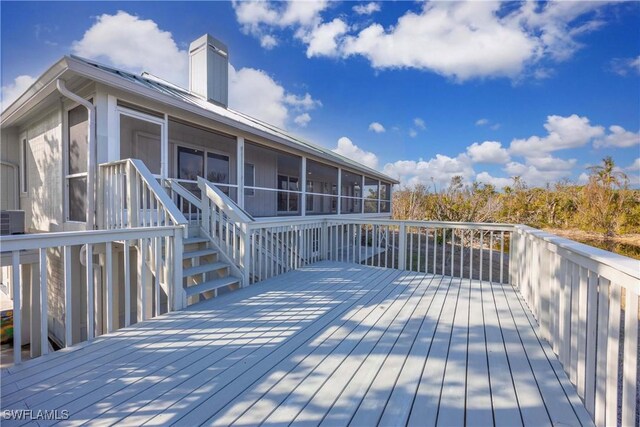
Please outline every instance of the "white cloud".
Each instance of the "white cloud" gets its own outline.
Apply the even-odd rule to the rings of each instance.
[[[261,47],[262,47],[268,50],[272,49],[278,45],[278,41],[277,40],[273,35],[267,34],[262,36],[261,35],[260,41]]]
[[[492,175],[485,171],[477,174],[475,180],[480,183],[488,184],[492,185],[498,189],[501,189],[507,186],[512,185],[513,181],[511,178],[497,177],[492,176]]]
[[[489,120],[485,118],[480,118],[482,119],[478,119],[475,123],[476,126],[483,126],[488,124],[489,122]]]
[[[349,24],[344,18],[339,19],[340,25],[334,19],[332,28],[320,40],[312,36],[313,31],[325,25],[321,16],[330,2],[251,2],[233,2],[237,17],[244,31],[259,38],[274,29],[282,31],[291,28],[293,36],[305,42],[308,56],[362,56],[368,59],[374,68],[412,68],[431,71],[461,81],[473,78],[504,77],[519,79],[527,75],[543,79],[554,73],[547,63],[568,60],[582,45],[577,40],[581,35],[597,29],[604,24],[597,13],[607,2],[550,2],[542,4],[530,2],[506,5],[499,2],[425,2],[419,11],[409,10],[392,25],[385,27],[376,21],[364,28]],[[379,3],[365,3],[352,7],[356,14],[369,14],[379,10]]]
[[[371,3],[363,4],[359,4],[353,7],[352,9],[356,14],[361,15],[370,15],[381,10],[380,4],[375,2],[369,2]]]
[[[287,93],[284,87],[279,84],[264,71],[250,68],[243,68],[237,71],[230,65],[229,70],[229,103],[230,107],[284,129],[290,117],[291,110],[301,112],[294,120],[297,125],[302,126],[300,122],[305,120],[306,116],[300,118],[303,112],[311,110],[317,106],[321,105],[320,101],[314,100],[308,92],[303,96]],[[305,122],[305,126],[312,118],[307,114],[310,118]],[[257,98],[256,94],[261,94]]]
[[[302,113],[294,118],[294,123],[300,127],[306,127],[311,120],[311,116],[307,113]]]
[[[577,181],[578,183],[583,185],[588,183],[589,179],[589,175],[588,174],[583,172],[583,173],[580,174]]]
[[[373,122],[369,125],[368,129],[376,133],[382,133],[386,131],[386,130],[382,124],[378,122]]]
[[[411,138],[415,138],[417,135],[418,134],[416,130],[414,129],[409,129],[409,135]]]
[[[502,147],[501,143],[496,141],[486,141],[479,144],[474,142],[471,146],[468,146],[466,151],[468,155],[474,163],[495,163],[499,164],[509,162],[510,157],[506,149]]]
[[[564,169],[558,170],[543,170],[531,164],[527,165],[517,162],[509,162],[503,170],[511,177],[519,176],[530,186],[542,187],[548,184],[556,182],[560,180],[571,176],[571,170]]]
[[[147,71],[183,87],[188,86],[188,53],[178,48],[171,33],[160,29],[154,21],[142,19],[119,10],[115,15],[103,14],[97,18],[95,23],[84,33],[82,39],[73,43],[73,52],[78,55],[99,60],[131,72]],[[292,120],[300,126],[305,119],[304,113],[322,105],[320,101],[313,99],[309,93],[302,95],[290,93],[264,71],[251,68],[236,69],[229,65],[229,106],[237,110],[283,128]],[[272,19],[276,20],[271,12],[259,3],[243,3],[242,9],[247,18],[267,20]],[[287,19],[308,20],[302,8],[296,6],[291,8]],[[263,38],[264,43],[273,47],[278,41],[266,34]],[[292,113],[296,114],[296,118],[291,119]]]
[[[97,17],[96,22],[87,30],[79,41],[73,42],[72,49],[73,53],[80,56],[109,62],[115,66],[136,72],[147,71],[183,87],[187,87],[188,79],[188,64],[186,51],[179,49],[170,32],[161,30],[154,21],[142,19],[123,11],[119,11],[114,15],[104,14]]]
[[[625,170],[630,171],[640,171],[640,158],[636,158],[634,162],[632,164],[625,168]]]
[[[567,117],[552,115],[547,117],[547,121],[544,126],[548,133],[546,137],[532,136],[526,139],[516,139],[511,142],[509,151],[511,154],[520,155],[527,157],[532,156],[541,156],[547,153],[558,150],[580,147],[585,145],[604,134],[604,128],[601,126],[592,126],[587,117],[580,117],[575,114]]]
[[[36,80],[34,77],[27,75],[20,75],[14,79],[14,81],[7,85],[1,87],[1,98],[0,103],[2,111],[11,104],[31,86]]]
[[[610,69],[615,73],[622,76],[626,76],[630,74],[640,74],[640,56],[633,58],[614,58],[610,63]]]
[[[309,58],[316,56],[337,56],[339,53],[336,39],[346,33],[348,28],[345,22],[338,18],[337,18],[330,22],[322,24],[316,27],[304,36],[303,40],[308,43],[306,54]]]
[[[399,19],[397,24],[388,30],[378,23],[373,24],[359,32],[356,36],[347,36],[344,45],[344,56],[359,55],[366,57],[374,68],[407,68],[426,69],[461,81],[474,77],[505,76],[514,77],[521,73],[525,63],[537,54],[539,47],[535,40],[517,26],[498,17],[499,3],[477,2],[431,2],[425,4],[420,15],[410,11]]]
[[[526,164],[532,166],[541,171],[571,171],[575,165],[577,161],[576,159],[567,159],[567,160],[555,157],[548,155],[549,156],[534,157],[530,157],[526,158]]]
[[[374,153],[363,150],[356,145],[347,137],[341,137],[337,143],[337,147],[332,150],[336,153],[353,160],[375,169],[378,167],[378,158]]]
[[[420,118],[414,118],[413,122],[414,124],[417,128],[422,130],[426,129],[426,126],[424,120]]]
[[[321,101],[313,99],[309,93],[304,93],[306,95],[302,96],[291,94],[287,94],[284,99],[285,103],[293,107],[304,110],[312,110],[318,107],[322,106]]]
[[[272,33],[272,29],[279,29],[290,27],[295,28],[295,36],[308,44],[318,37],[315,41],[316,46],[312,52],[319,48],[318,53],[329,54],[330,50],[326,46],[329,28],[325,28],[316,38],[311,35],[312,31],[322,24],[320,15],[329,5],[329,1],[306,1],[272,2],[250,0],[252,1],[234,1],[233,5],[238,23],[240,23],[243,31],[256,37],[261,41],[262,48],[271,49],[278,41]]]
[[[623,148],[635,146],[640,144],[640,132],[636,133],[627,131],[622,127],[617,125],[613,125],[608,128],[610,132],[605,138],[594,141],[594,148],[609,147],[616,147]]]
[[[435,157],[427,161],[400,160],[393,163],[387,163],[384,167],[383,172],[400,180],[403,184],[411,186],[421,183],[427,185],[435,184],[440,188],[449,184],[452,177],[461,175],[466,182],[470,182],[475,175],[470,159],[466,155],[462,154],[454,158],[439,154]]]

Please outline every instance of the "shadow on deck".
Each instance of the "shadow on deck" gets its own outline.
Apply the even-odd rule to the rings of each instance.
[[[591,420],[549,345],[538,337],[535,321],[518,294],[508,285],[436,275],[331,262],[320,262],[216,299],[126,328],[93,341],[27,362],[2,372],[2,410],[45,410],[76,425],[87,422],[99,424],[255,425],[259,424],[392,425],[591,425]],[[24,425],[27,421],[7,420],[5,411],[3,425]]]

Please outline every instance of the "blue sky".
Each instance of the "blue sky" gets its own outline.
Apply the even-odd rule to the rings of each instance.
[[[23,2],[2,2],[1,59],[3,105],[9,102],[62,55],[73,53],[136,72],[147,71],[184,86],[187,80],[186,52],[189,42],[207,32],[228,44],[231,59],[230,106],[266,120],[401,179],[403,183],[444,186],[453,175],[462,175],[467,182],[478,181],[504,186],[517,174],[532,186],[564,179],[584,181],[586,168],[608,155],[640,186],[640,3],[572,2],[548,3],[435,2],[311,2]]]

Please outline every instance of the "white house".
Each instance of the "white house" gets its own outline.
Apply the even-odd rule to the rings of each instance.
[[[184,242],[184,283],[190,303],[216,294],[218,290],[258,280],[267,272],[257,272],[250,277],[243,271],[243,262],[255,262],[244,249],[246,260],[240,261],[240,243],[224,248],[231,225],[202,229],[202,201],[211,199],[202,193],[211,192],[221,207],[239,213],[246,222],[269,221],[283,217],[289,220],[310,216],[390,217],[391,189],[396,180],[320,146],[304,141],[281,129],[228,108],[228,49],[224,44],[207,34],[192,42],[189,49],[189,89],[184,89],[148,74],[137,75],[74,56],[65,56],[49,68],[25,93],[1,113],[2,210],[24,210],[26,233],[70,232],[170,225],[168,219],[157,219],[160,211],[172,212],[190,223],[189,239]],[[64,343],[64,286],[65,268],[69,269],[72,302],[86,311],[86,267],[84,246],[69,248],[69,262],[61,251],[48,250],[49,314],[50,330],[54,339]],[[128,323],[130,318],[145,318],[137,306],[124,308],[123,287],[114,287],[114,327]],[[126,252],[135,260],[140,243],[126,251],[121,244],[113,244],[113,278],[122,278]],[[94,255],[95,275],[106,283],[107,277],[104,255]],[[169,290],[149,285],[149,295],[159,298],[159,304],[168,307]],[[281,269],[279,257],[256,244],[254,258],[261,256]],[[86,338],[86,324],[74,324],[72,341]],[[149,278],[160,276],[153,265],[148,265]],[[128,293],[137,294],[135,277]],[[137,209],[128,209],[129,204],[138,202]],[[154,199],[164,207],[150,206]],[[316,240],[314,254],[320,251]]]

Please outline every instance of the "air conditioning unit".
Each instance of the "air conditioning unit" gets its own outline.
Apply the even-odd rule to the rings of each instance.
[[[0,212],[0,235],[25,234],[25,212],[21,210],[4,210]]]

